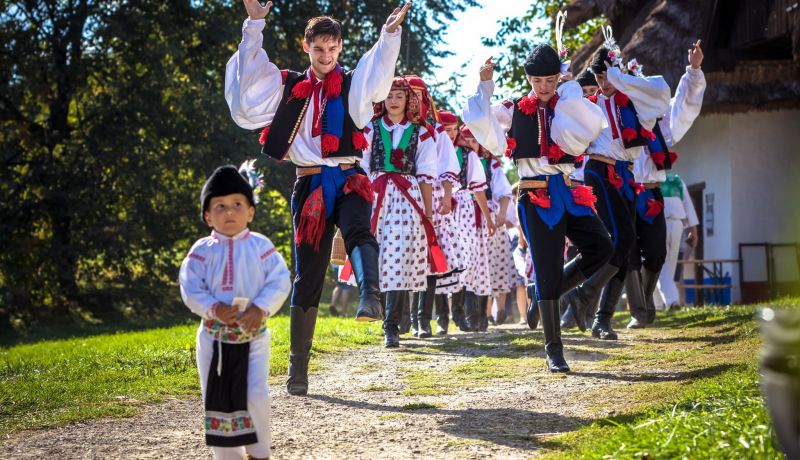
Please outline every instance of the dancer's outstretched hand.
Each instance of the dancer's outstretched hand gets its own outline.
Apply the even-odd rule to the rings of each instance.
[[[701,48],[701,40],[697,40],[697,42],[693,44],[692,48],[688,50],[688,58],[690,65],[693,69],[700,69],[701,65],[704,58],[703,52]]]
[[[405,18],[407,13],[411,6],[411,2],[407,2],[402,8],[396,8],[391,15],[387,18],[386,25],[386,31],[390,33],[394,33],[402,23]]]
[[[257,0],[243,0],[246,9],[250,19],[256,20],[263,19],[267,16],[272,6],[272,2],[268,0],[264,6]]]
[[[480,67],[480,81],[486,81],[493,80],[493,72],[496,66],[496,63],[492,62],[493,57],[491,57]]]

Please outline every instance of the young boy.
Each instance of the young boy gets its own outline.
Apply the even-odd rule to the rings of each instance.
[[[203,187],[200,200],[203,220],[213,229],[211,235],[196,242],[183,262],[180,271],[181,294],[185,304],[203,320],[197,334],[197,361],[205,410],[206,443],[212,447],[215,458],[269,458],[271,454],[270,398],[267,380],[269,373],[270,337],[265,320],[277,312],[288,296],[291,286],[288,270],[284,260],[267,237],[249,230],[246,225],[254,218],[255,202],[252,188],[234,166],[223,166],[214,171]]]

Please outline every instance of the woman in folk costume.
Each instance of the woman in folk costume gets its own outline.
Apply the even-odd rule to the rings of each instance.
[[[592,326],[592,335],[603,340],[617,340],[617,335],[611,326],[611,319],[623,287],[631,250],[636,243],[635,219],[636,186],[633,174],[633,163],[641,155],[643,147],[656,136],[652,132],[658,118],[668,110],[671,90],[661,76],[641,78],[625,74],[619,66],[621,61],[619,48],[614,41],[609,27],[604,32],[606,39],[604,45],[594,56],[590,67],[601,91],[587,99],[600,108],[606,120],[606,126],[588,148],[588,160],[584,168],[584,183],[592,188],[597,199],[597,211],[612,239],[614,250],[611,260],[581,285],[567,293],[561,300],[563,306],[569,305],[579,328],[585,330],[586,312],[594,308],[602,291],[603,295]]]
[[[295,277],[291,299],[290,350],[286,391],[292,395],[306,395],[308,390],[308,365],[322,289],[329,262],[335,227],[340,228],[359,289],[360,297],[356,318],[363,321],[377,321],[380,317],[380,293],[378,285],[378,245],[369,229],[372,193],[368,178],[358,166],[366,142],[362,131],[373,115],[373,101],[383,99],[389,91],[400,49],[402,23],[411,4],[395,9],[389,17],[374,47],[362,56],[354,70],[346,72],[337,61],[343,47],[341,23],[329,17],[316,17],[308,21],[302,43],[304,52],[309,55],[310,67],[301,72],[280,69],[270,60],[262,46],[264,27],[272,2],[263,5],[257,0],[243,0],[249,17],[244,21],[242,41],[226,65],[225,96],[234,122],[245,130],[261,129],[262,154],[280,161],[288,158],[297,168],[291,204],[294,228]]]
[[[453,285],[447,287],[452,290],[452,311],[454,323],[464,332],[471,331],[478,323],[467,324],[465,310],[467,291],[472,288],[471,275],[474,266],[484,261],[478,257],[478,233],[476,229],[476,216],[481,215],[490,232],[494,233],[494,225],[490,216],[486,194],[487,178],[479,156],[476,151],[470,149],[458,125],[458,120],[452,113],[441,111],[440,118],[445,132],[455,148],[456,157],[458,164],[458,188],[453,191],[453,228],[456,234],[454,239],[460,245],[463,259],[461,271],[453,277],[445,278]],[[470,295],[470,310],[478,311],[474,291]],[[472,135],[467,131],[468,136]]]
[[[689,64],[678,85],[675,95],[671,100],[669,109],[653,128],[655,139],[651,140],[634,164],[634,173],[637,183],[641,184],[637,200],[637,213],[636,226],[637,244],[631,254],[625,285],[632,318],[627,328],[642,328],[655,321],[656,313],[653,295],[667,256],[667,227],[664,196],[661,185],[667,178],[667,172],[671,170],[677,158],[677,154],[669,150],[675,143],[679,142],[689,129],[700,112],[706,83],[701,67],[703,56],[699,39],[688,52]],[[635,76],[642,76],[641,67],[633,58],[628,64],[629,73]]]
[[[510,236],[507,227],[509,223],[508,210],[512,201],[512,188],[503,169],[501,161],[486,150],[484,161],[485,167],[492,172],[487,173],[487,177],[491,177],[489,190],[491,194],[491,200],[489,206],[496,229],[494,234],[488,239],[489,255],[489,265],[491,272],[492,296],[487,303],[487,322],[491,314],[493,299],[497,302],[498,310],[505,308],[506,297],[514,284],[516,278]]]
[[[544,333],[548,369],[552,372],[569,372],[569,366],[564,358],[558,311],[558,298],[566,291],[599,270],[609,259],[612,249],[608,234],[594,210],[596,199],[588,187],[572,185],[567,176],[582,159],[582,154],[603,128],[603,118],[599,110],[582,96],[580,85],[569,80],[557,86],[562,74],[568,67],[568,62],[563,65],[557,51],[547,44],[539,44],[531,50],[524,67],[533,91],[522,97],[510,98],[494,106],[490,103],[494,92],[493,71],[495,64],[489,59],[480,71],[481,80],[476,94],[470,98],[463,114],[465,122],[489,151],[498,154],[507,153],[515,161],[521,178],[518,204],[519,218],[531,251],[536,281],[537,305]],[[579,255],[564,266],[564,249],[567,236],[579,249]],[[528,309],[529,326],[533,326],[533,309]],[[560,31],[557,35],[560,49]],[[558,23],[563,23],[560,13]]]
[[[387,98],[376,107],[376,117],[365,131],[370,148],[366,151],[362,160],[362,167],[370,176],[375,194],[372,216],[372,230],[379,244],[379,286],[386,295],[384,324],[385,346],[389,348],[399,347],[399,326],[403,307],[401,303],[408,297],[402,294],[425,291],[428,273],[445,271],[446,263],[437,242],[433,225],[432,186],[437,176],[437,155],[433,129],[420,115],[420,102],[410,87],[408,80],[402,77],[396,77]]]
[[[437,175],[433,184],[433,223],[436,233],[437,240],[447,262],[448,272],[440,275],[430,274],[427,279],[427,286],[425,291],[414,296],[411,306],[411,327],[414,337],[429,338],[432,334],[430,323],[435,302],[437,313],[437,335],[446,335],[448,324],[448,311],[446,294],[451,293],[457,285],[437,289],[437,280],[441,278],[450,279],[457,278],[457,274],[464,265],[464,257],[461,245],[456,237],[452,209],[452,191],[459,186],[458,174],[459,166],[454,147],[439,121],[439,117],[433,100],[423,80],[416,75],[406,75],[406,79],[419,104],[419,118],[434,126],[437,157]]]
[[[494,174],[493,161],[490,154],[477,140],[466,125],[461,128],[460,137],[470,151],[477,153],[479,161],[475,166],[483,170],[486,180],[484,191],[487,202],[484,209],[484,204],[476,200],[473,201],[473,215],[469,229],[473,229],[475,234],[475,242],[470,266],[465,272],[464,283],[466,290],[464,305],[465,313],[464,325],[471,332],[486,331],[488,327],[488,319],[487,310],[490,306],[489,299],[494,294],[493,277],[495,275],[491,261],[491,242],[495,234],[499,231],[499,227],[495,223],[495,214],[492,209],[493,205],[493,189],[499,187],[503,195],[505,192],[498,176]]]

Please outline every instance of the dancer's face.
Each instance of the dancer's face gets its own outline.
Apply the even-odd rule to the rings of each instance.
[[[243,231],[254,218],[255,208],[250,205],[249,201],[245,195],[240,193],[211,198],[209,203],[208,210],[204,212],[204,217],[208,225],[221,234],[231,237]]]
[[[341,38],[334,38],[330,36],[318,36],[310,43],[303,41],[303,50],[308,54],[313,71],[319,77],[323,77],[335,69],[338,62],[338,57],[341,52],[343,47]]]
[[[456,139],[459,131],[458,125],[454,124],[455,125],[445,125],[445,131],[453,143]]]
[[[391,90],[385,101],[386,110],[389,116],[395,118],[402,118],[405,113],[408,99],[407,92],[403,90]]]
[[[595,85],[588,85],[582,87],[584,97],[587,97],[593,95],[599,90],[599,86]]]
[[[528,76],[528,79],[538,100],[545,102],[549,101],[555,94],[559,76],[557,73],[556,75],[546,76]]]
[[[598,74],[595,74],[597,82],[601,91],[604,96],[609,97],[613,95],[617,90],[609,81],[607,77],[607,72],[603,72]]]

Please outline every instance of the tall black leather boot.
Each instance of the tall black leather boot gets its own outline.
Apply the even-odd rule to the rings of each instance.
[[[305,311],[300,307],[292,306],[290,310],[290,349],[287,382],[287,392],[291,395],[306,395],[308,390],[308,365],[313,339],[318,308],[312,307]]]
[[[462,331],[467,332],[477,332],[480,328],[480,322],[479,299],[477,295],[472,292],[468,291],[465,293],[464,308],[465,314]]]
[[[579,329],[584,332],[586,328],[584,321],[587,310],[594,307],[597,303],[599,297],[603,288],[608,282],[618,271],[618,267],[608,264],[606,264],[595,272],[584,282],[579,286],[569,291],[561,297],[560,304],[571,306],[573,316]]]
[[[359,304],[356,313],[356,321],[379,321],[381,318],[381,305],[380,298],[378,258],[378,250],[375,246],[368,244],[362,244],[352,249],[349,257],[356,281],[359,288]]]
[[[426,291],[418,293],[418,302],[411,307],[416,309],[419,323],[419,338],[428,338],[432,336],[431,325],[430,325],[432,314],[435,292],[435,277],[432,281],[429,277]]]
[[[434,298],[437,318],[436,319],[437,324],[436,335],[441,336],[447,335],[449,323],[449,312],[447,296],[444,294],[437,294]]]
[[[479,332],[487,332],[489,323],[488,316],[487,307],[490,300],[492,296],[479,296],[478,299],[479,316],[480,320],[479,325]]]
[[[418,337],[420,332],[419,328],[419,324],[418,311],[416,306],[420,299],[421,293],[415,292],[412,295],[410,315],[410,323],[411,333],[413,337]]]
[[[558,302],[554,300],[538,301],[538,309],[540,313],[545,339],[545,350],[548,370],[551,372],[569,372],[570,369],[563,355],[563,345],[561,339],[560,323]]]
[[[532,297],[529,306],[528,306],[526,318],[528,326],[531,330],[535,330],[537,328],[540,318],[540,314],[539,309],[538,302],[535,297]]]
[[[642,280],[642,287],[646,308],[646,320],[648,325],[654,323],[656,316],[656,312],[655,303],[653,297],[658,281],[660,273],[660,271],[656,272],[651,271],[643,267],[641,274]]]
[[[626,328],[633,329],[644,328],[647,324],[647,312],[645,296],[642,287],[639,270],[628,270],[625,280],[625,289],[632,319],[628,324]]]
[[[453,294],[451,298],[452,308],[451,306],[452,314],[452,318],[454,323],[460,330],[465,331],[467,327],[464,325],[465,313],[465,303],[466,289],[462,287],[462,289]]]
[[[617,277],[612,277],[603,291],[599,310],[596,315],[592,328],[592,336],[604,340],[617,340],[618,336],[611,326],[611,320],[616,305],[620,298],[624,282]]]
[[[385,339],[385,348],[395,348],[399,347],[400,341],[399,339],[400,331],[399,325],[401,320],[402,308],[403,291],[390,291],[386,293],[385,320],[384,318],[383,327]]]

